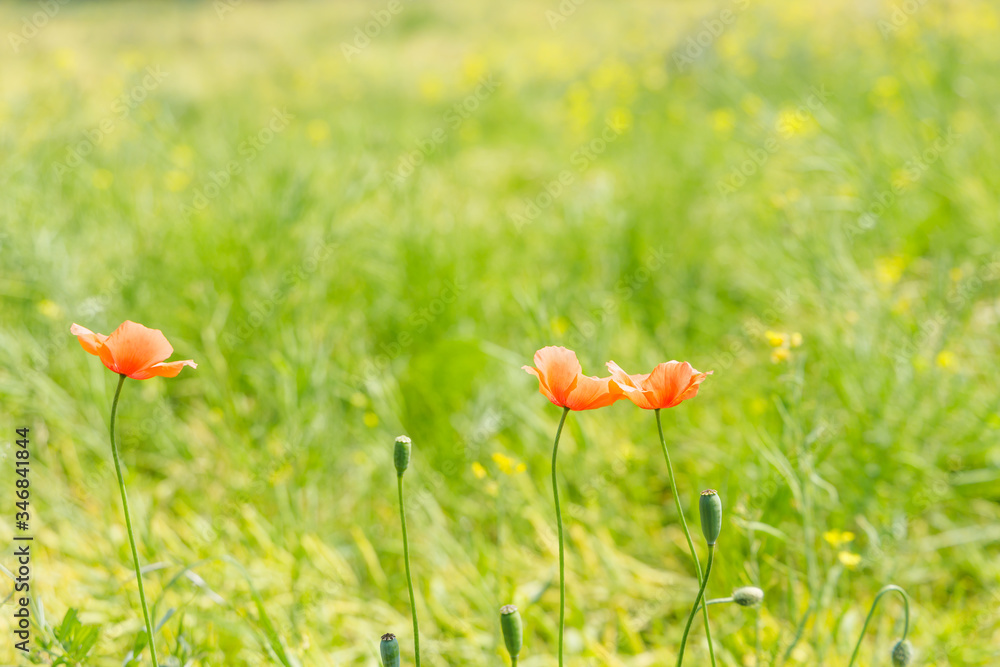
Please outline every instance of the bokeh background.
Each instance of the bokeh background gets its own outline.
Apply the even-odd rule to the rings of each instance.
[[[107,334],[126,318],[163,330],[181,358],[199,362],[176,379],[126,383],[119,415],[132,508],[160,629],[160,651],[171,665],[375,665],[379,634],[398,633],[407,664],[413,652],[390,449],[397,434],[414,438],[414,463],[407,474],[410,536],[426,665],[506,665],[497,620],[500,604],[517,603],[526,621],[524,667],[554,664],[558,588],[548,463],[558,412],[520,369],[543,344],[575,348],[588,374],[602,374],[609,358],[635,373],[674,358],[713,372],[697,398],[664,414],[686,514],[695,522],[698,491],[717,487],[727,509],[711,596],[753,583],[768,594],[760,613],[728,605],[711,608],[721,665],[846,665],[873,596],[887,582],[905,586],[913,600],[911,633],[920,665],[994,665],[1000,661],[1000,424],[998,375],[1000,8],[986,1],[503,2],[53,2],[4,3],[0,69],[0,396],[3,404],[2,543],[14,536],[11,449],[16,426],[31,427],[35,589],[46,618],[34,637],[57,654],[78,650],[60,626],[69,608],[99,635],[81,664],[121,666],[142,625],[106,435],[115,377],[68,335],[72,321]],[[696,585],[650,414],[625,403],[570,417],[560,453],[568,539],[568,665],[671,665]],[[903,626],[900,602],[886,597],[862,647],[861,665],[885,665]],[[12,649],[4,614],[0,664],[26,664]],[[707,664],[707,647],[697,623],[689,663]]]

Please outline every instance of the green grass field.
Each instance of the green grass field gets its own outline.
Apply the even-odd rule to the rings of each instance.
[[[710,607],[720,665],[846,665],[876,591],[893,582],[910,592],[915,665],[1000,665],[1000,276],[999,9],[988,1],[923,2],[526,2],[348,2],[70,2],[4,4],[0,68],[0,399],[3,405],[0,542],[4,567],[13,567],[15,427],[32,429],[33,590],[53,628],[71,607],[100,634],[84,665],[118,667],[143,626],[107,436],[114,377],[68,333],[71,322],[108,334],[126,318],[163,330],[181,358],[200,363],[177,378],[126,383],[119,413],[123,455],[147,589],[164,623],[157,642],[163,665],[376,665],[379,635],[397,633],[405,666],[414,664],[391,446],[400,432],[414,438],[406,512],[426,665],[507,665],[496,610],[512,601],[527,626],[521,667],[554,666],[559,586],[548,458],[559,413],[521,368],[543,344],[572,347],[589,375],[603,375],[609,358],[636,373],[673,358],[713,372],[696,399],[663,413],[687,519],[697,525],[698,492],[718,488],[726,509],[710,596],[757,584],[768,595],[759,614],[727,604]],[[560,449],[560,476],[567,535],[567,665],[670,666],[697,586],[650,413],[625,402],[570,416]],[[902,628],[902,605],[885,597],[863,644],[859,665],[887,665]],[[0,621],[0,664],[29,664],[13,649],[10,599]],[[709,665],[703,627],[695,623],[687,664]]]

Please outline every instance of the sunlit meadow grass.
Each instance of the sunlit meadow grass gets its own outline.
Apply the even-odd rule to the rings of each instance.
[[[18,52],[0,43],[0,393],[4,442],[23,424],[33,432],[34,586],[54,627],[71,606],[101,633],[87,665],[119,666],[143,627],[105,430],[115,377],[81,351],[67,329],[73,320],[102,332],[129,318],[160,329],[199,369],[169,382],[135,383],[119,410],[121,446],[141,557],[157,618],[176,610],[161,630],[160,653],[201,665],[377,664],[380,635],[396,633],[406,665],[414,656],[390,442],[404,432],[417,451],[407,474],[407,518],[424,662],[428,665],[506,664],[497,609],[515,603],[525,620],[521,667],[554,664],[558,586],[548,465],[558,413],[520,369],[543,344],[571,346],[594,375],[608,358],[638,369],[674,358],[714,372],[697,398],[663,415],[688,521],[704,488],[718,489],[727,510],[708,592],[718,598],[748,584],[766,590],[761,614],[729,604],[711,607],[719,664],[755,665],[773,664],[846,666],[875,593],[890,582],[910,592],[916,665],[990,665],[1000,660],[1000,458],[998,249],[1000,16],[991,2],[915,3],[911,13],[887,3],[583,3],[557,23],[558,2],[409,3],[349,61],[343,50],[383,4],[273,3],[98,3],[70,0]],[[622,403],[568,420],[559,455],[567,541],[567,665],[671,665],[697,586],[651,419]],[[859,662],[886,666],[903,621],[898,599],[885,598],[872,622]],[[0,543],[13,537],[12,469],[3,460]],[[5,3],[0,24],[17,34],[37,3]],[[692,666],[708,661],[703,629],[695,622],[685,655]],[[20,665],[3,613],[0,663]]]

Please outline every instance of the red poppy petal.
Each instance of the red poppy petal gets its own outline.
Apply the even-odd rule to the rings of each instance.
[[[127,320],[107,338],[104,347],[109,353],[111,365],[102,350],[101,357],[107,366],[116,372],[131,376],[154,365],[163,361],[171,355],[174,350],[160,330],[152,329]]]
[[[183,367],[187,366],[193,368],[197,368],[197,364],[192,360],[185,360],[181,361],[165,362],[155,364],[145,369],[138,371],[128,377],[138,380],[148,379],[152,377],[174,377],[178,375]]]
[[[77,324],[73,323],[71,327],[71,334],[77,336],[79,342],[83,349],[92,355],[99,356],[99,352],[108,336],[92,332],[88,329]]]

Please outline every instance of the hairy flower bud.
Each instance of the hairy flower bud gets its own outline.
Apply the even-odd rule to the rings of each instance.
[[[894,667],[907,667],[911,662],[913,655],[913,651],[912,644],[907,640],[900,640],[894,647],[892,653],[892,661]]]
[[[409,437],[402,435],[395,439],[394,456],[394,463],[398,475],[402,475],[408,467],[411,453],[411,441]]]
[[[764,591],[756,587],[741,587],[733,592],[732,597],[734,602],[739,605],[745,607],[754,607],[760,604],[764,598]]]

